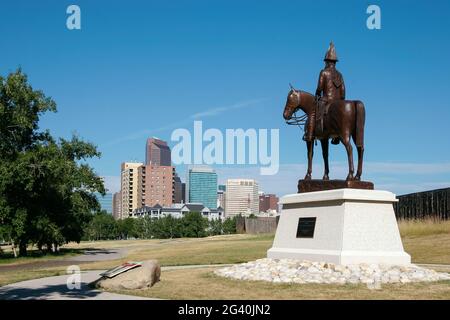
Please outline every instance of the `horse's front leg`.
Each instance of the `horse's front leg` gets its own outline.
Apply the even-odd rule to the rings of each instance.
[[[311,180],[312,175],[312,163],[313,157],[314,141],[307,141],[306,144],[307,144],[308,160],[308,166],[307,173],[305,176],[304,180]]]
[[[327,139],[322,139],[321,142],[322,152],[324,163],[324,173],[323,180],[329,180],[329,159],[328,161],[329,153],[329,140]]]

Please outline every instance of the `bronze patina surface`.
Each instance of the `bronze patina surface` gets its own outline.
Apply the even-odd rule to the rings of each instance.
[[[329,139],[334,144],[342,143],[346,150],[348,161],[348,170],[347,181],[360,181],[363,169],[365,117],[365,107],[362,101],[356,100],[345,100],[345,86],[343,76],[336,68],[337,57],[334,45],[331,43],[325,57],[325,68],[321,71],[315,95],[300,90],[296,90],[292,86],[287,98],[283,116],[288,124],[300,124],[290,121],[301,117],[293,116],[298,110],[302,110],[307,118],[304,138],[307,147],[308,167],[304,180],[312,180],[312,163],[314,151],[314,140],[320,140],[324,165],[323,181],[329,180],[329,163],[328,159],[329,147]],[[358,159],[356,174],[354,166],[352,140],[356,148]]]
[[[304,193],[318,191],[330,190],[346,188],[358,189],[373,190],[374,186],[373,182],[350,180],[299,180],[298,185],[298,193]]]

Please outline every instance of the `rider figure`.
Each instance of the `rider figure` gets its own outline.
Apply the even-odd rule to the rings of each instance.
[[[337,61],[338,61],[335,49],[334,44],[331,42],[324,59],[325,63],[325,68],[320,72],[317,89],[315,94],[319,109],[319,117],[323,117],[323,111],[326,106],[337,100],[345,100],[345,86],[343,76],[335,67]],[[304,139],[307,141],[313,141],[316,122],[316,109],[309,116],[307,126],[307,131]],[[332,139],[333,144],[339,144],[339,138]]]

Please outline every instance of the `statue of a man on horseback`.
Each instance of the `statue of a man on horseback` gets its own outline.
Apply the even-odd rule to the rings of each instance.
[[[363,164],[364,142],[365,110],[364,104],[358,100],[345,100],[345,86],[343,76],[335,67],[338,60],[333,43],[331,43],[324,59],[326,66],[320,73],[318,84],[315,95],[291,87],[287,100],[283,115],[288,124],[298,124],[307,116],[304,139],[307,145],[308,155],[308,169],[304,180],[311,180],[314,140],[320,140],[324,162],[324,171],[323,180],[328,180],[329,166],[328,158],[329,138],[334,145],[342,142],[347,152],[349,169],[346,181],[360,181],[361,177]],[[352,140],[356,146],[358,155],[358,164],[355,176],[354,172]],[[306,115],[302,117],[293,117],[297,110],[302,110]]]
[[[317,111],[315,108],[308,116],[308,121],[306,127],[306,132],[304,138],[305,141],[313,141],[315,136],[316,130],[319,135],[323,132],[323,118],[329,105],[337,100],[345,100],[345,85],[343,76],[336,68],[336,64],[338,60],[334,44],[331,42],[324,59],[325,63],[325,68],[321,70],[315,95],[317,103]],[[339,139],[335,138],[331,140],[333,144],[339,144]]]

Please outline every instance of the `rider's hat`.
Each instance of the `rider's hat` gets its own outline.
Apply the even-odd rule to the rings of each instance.
[[[337,62],[338,60],[335,48],[333,42],[331,42],[329,47],[326,53],[326,55],[324,59],[324,61],[335,61]]]

